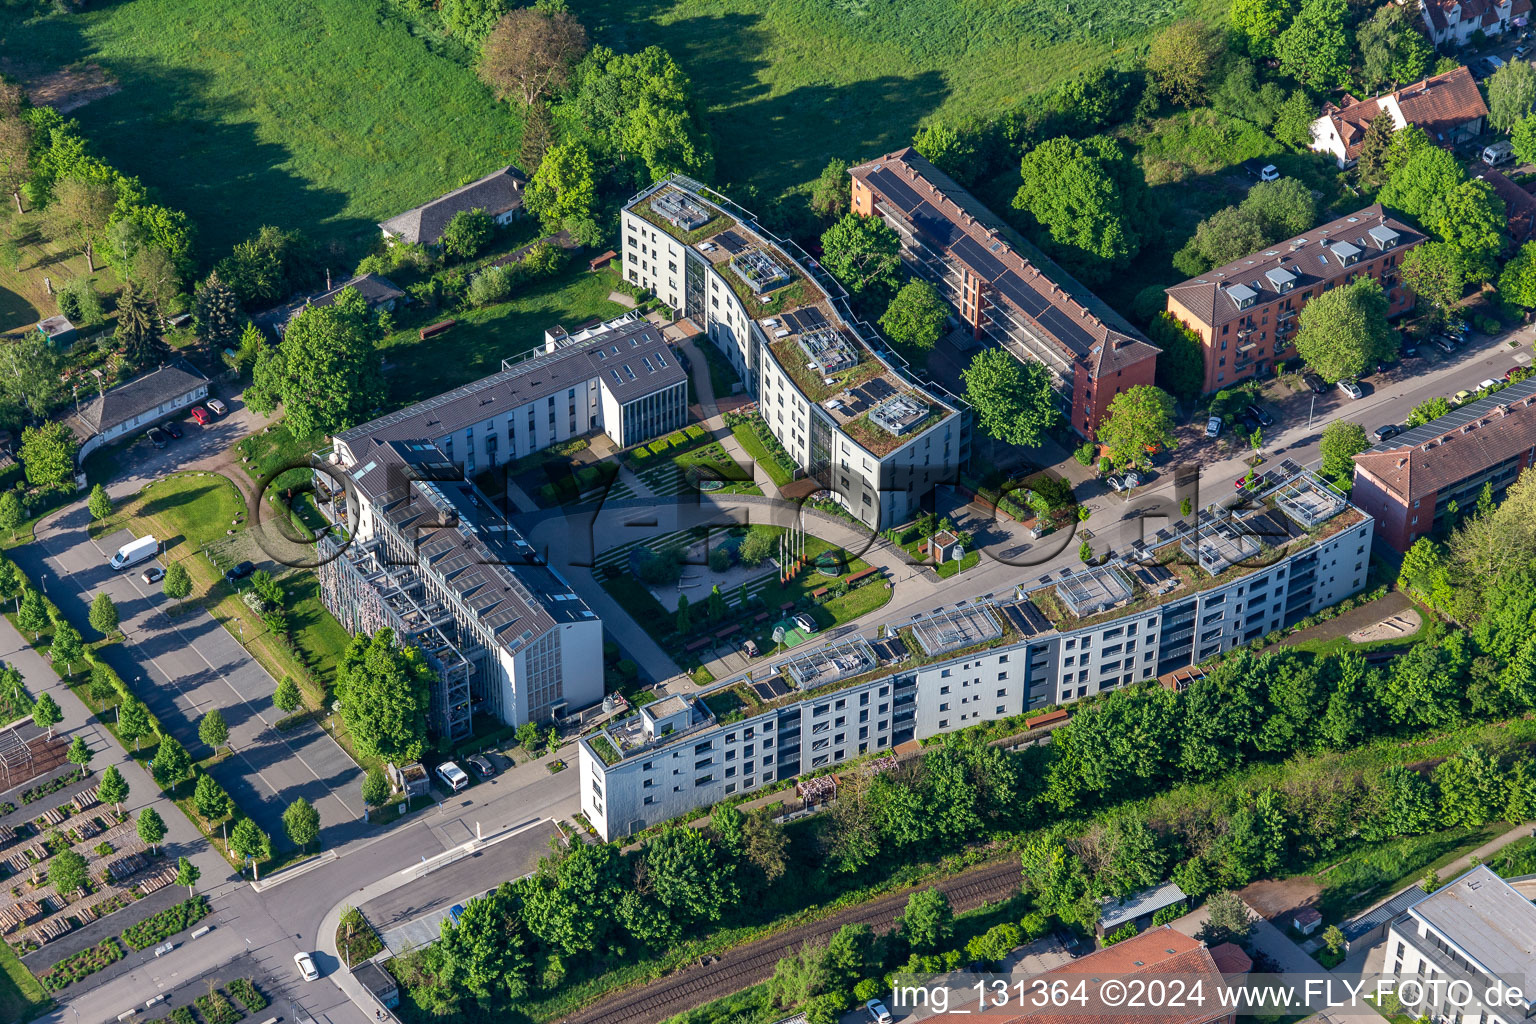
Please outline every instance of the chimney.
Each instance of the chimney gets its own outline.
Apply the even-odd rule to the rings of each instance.
[[[1399,469],[1403,468],[1407,464],[1408,460],[1405,456],[1398,459],[1397,465]]]
[[[332,282],[331,271],[328,266],[326,269],[326,287],[327,291],[330,291],[332,287]]]

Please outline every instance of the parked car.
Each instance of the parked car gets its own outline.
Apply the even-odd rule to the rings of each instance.
[[[1507,383],[1515,374],[1523,369],[1521,366],[1514,366],[1505,371],[1503,378]]]
[[[1220,417],[1211,416],[1207,421],[1205,433],[1208,438],[1214,438],[1220,435],[1222,427],[1222,421]]]
[[[254,571],[254,565],[249,561],[243,561],[228,569],[224,575],[225,580],[229,583],[233,584],[250,576]]]
[[[1378,442],[1383,442],[1403,432],[1403,428],[1395,424],[1389,424],[1377,428],[1374,432],[1374,436]]]
[[[820,630],[814,619],[809,615],[804,613],[800,613],[794,616],[794,622],[802,631],[808,634],[814,634]]]
[[[1070,929],[1061,929],[1056,932],[1056,938],[1071,958],[1076,959],[1080,957],[1089,950],[1083,939]]]
[[[893,1018],[886,1006],[877,997],[866,1001],[865,1008],[874,1024],[892,1024]]]
[[[191,418],[201,426],[205,426],[212,421],[213,418],[206,408],[199,406],[193,406],[190,411]]]
[[[162,580],[165,574],[164,570],[158,567],[150,567],[140,575],[144,583],[151,585]]]
[[[1455,345],[1449,338],[1443,335],[1436,335],[1431,338],[1431,343],[1443,352],[1447,354],[1453,354],[1455,351]]]
[[[1268,182],[1278,180],[1280,175],[1276,166],[1265,162],[1261,159],[1256,158],[1244,161],[1243,166],[1248,174],[1260,181]]]
[[[1324,382],[1320,376],[1310,371],[1305,371],[1302,376],[1303,382],[1316,394],[1324,394],[1329,390],[1328,385]]]
[[[1357,383],[1352,380],[1345,379],[1338,382],[1336,387],[1352,399],[1359,399],[1363,397],[1363,392]]]
[[[1513,57],[1517,59],[1522,59],[1528,50],[1528,45],[1522,44],[1515,47],[1515,48],[1512,52]]]
[[[437,767],[437,775],[451,791],[456,792],[467,787],[470,781],[468,776],[458,765],[451,761],[446,761]]]
[[[1490,378],[1489,379],[1485,379],[1478,384],[1476,390],[1481,391],[1496,387],[1498,386],[1500,382]]]
[[[146,436],[156,449],[164,449],[167,443],[167,439],[164,433],[157,427],[152,427],[147,431]]]
[[[309,953],[300,951],[294,955],[294,961],[304,981],[308,982],[317,980],[320,975]]]
[[[488,779],[496,775],[496,769],[488,758],[477,754],[466,758],[467,762],[481,779]]]
[[[1271,426],[1274,422],[1273,416],[1269,414],[1257,404],[1251,404],[1247,406],[1246,411],[1263,426]]]
[[[1458,406],[1462,404],[1473,396],[1473,392],[1463,389],[1454,394],[1450,401],[1452,406]]]
[[[1126,490],[1128,491],[1137,487],[1142,483],[1141,477],[1135,472],[1125,474],[1123,481]]]
[[[205,404],[208,410],[216,415],[221,416],[226,413],[227,408],[221,400],[215,399],[208,399]]]
[[[1403,358],[1414,358],[1419,354],[1415,343],[1411,341],[1404,341],[1400,349],[1400,353]]]
[[[454,925],[458,923],[465,911],[465,906],[462,904],[456,904],[450,908],[450,916]]]
[[[1117,493],[1123,492],[1126,488],[1125,482],[1119,476],[1111,475],[1106,478],[1106,483],[1111,489]]]
[[[179,426],[173,421],[169,421],[162,425],[161,428],[171,439],[179,439],[184,435]]]

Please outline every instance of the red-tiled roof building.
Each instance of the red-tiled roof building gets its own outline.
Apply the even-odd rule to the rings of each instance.
[[[1314,297],[1363,275],[1380,279],[1389,300],[1389,316],[1413,307],[1414,295],[1400,280],[1398,268],[1406,251],[1426,240],[1424,235],[1375,204],[1167,289],[1167,311],[1195,333],[1202,344],[1205,365],[1204,392],[1213,392],[1244,379],[1270,374],[1278,361],[1296,356],[1294,345],[1301,309]]]
[[[1536,378],[1513,385],[1356,455],[1352,502],[1376,518],[1376,535],[1402,553],[1417,539],[1431,532],[1452,501],[1462,510],[1474,508],[1485,483],[1498,495],[1536,460]]]
[[[1391,118],[1396,131],[1410,124],[1423,129],[1437,144],[1448,148],[1481,135],[1488,110],[1475,80],[1466,67],[1460,66],[1451,71],[1434,76],[1371,99],[1361,100],[1346,94],[1341,106],[1328,101],[1312,126],[1312,150],[1332,154],[1341,170],[1356,163],[1369,123],[1384,110]]]
[[[1496,169],[1484,166],[1478,176],[1487,181],[1497,195],[1505,203],[1508,230],[1512,243],[1518,246],[1531,239],[1536,230],[1536,199],[1526,187],[1518,184]]]
[[[1087,1004],[1072,1003],[1068,1012],[1021,1007],[1016,996],[1008,1007],[978,1013],[974,1003],[926,1019],[947,1024],[980,1019],[996,1024],[1144,1024],[1228,1024],[1235,1020],[1235,1011],[1221,1006],[1215,997],[1206,998],[1201,1005],[1187,999],[1184,1005],[1163,1010],[1095,1004],[1102,980],[1139,977],[1183,980],[1192,992],[1194,981],[1202,982],[1205,992],[1213,994],[1226,976],[1247,974],[1253,961],[1238,947],[1229,942],[1209,949],[1201,942],[1163,925],[1065,964],[1032,978],[1050,983],[1061,979],[1075,993],[1078,980],[1094,979],[1083,990]]]
[[[902,238],[904,262],[913,273],[932,282],[948,300],[973,339],[989,338],[1021,360],[1044,364],[1057,380],[1074,431],[1091,439],[1114,396],[1129,387],[1153,383],[1158,349],[1109,307],[1026,242],[962,187],[909,147],[852,168],[852,210],[861,216],[881,216]]]

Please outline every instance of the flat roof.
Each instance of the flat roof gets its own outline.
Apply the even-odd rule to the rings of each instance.
[[[1487,972],[1511,983],[1523,985],[1536,975],[1536,907],[1485,865],[1479,865],[1408,909],[1408,915],[1421,921],[1452,943]]]
[[[996,639],[1003,635],[1003,626],[985,604],[966,604],[958,607],[942,609],[921,618],[911,624],[912,633],[926,654],[932,656]]]
[[[1105,932],[1109,932],[1126,922],[1177,904],[1185,900],[1187,895],[1174,883],[1170,881],[1132,893],[1121,900],[1112,896],[1101,899],[1100,924]]]

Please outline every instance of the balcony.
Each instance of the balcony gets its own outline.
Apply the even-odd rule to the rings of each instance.
[[[1240,326],[1236,333],[1239,338],[1245,338],[1255,333],[1257,328],[1253,324],[1249,324],[1244,326]]]

